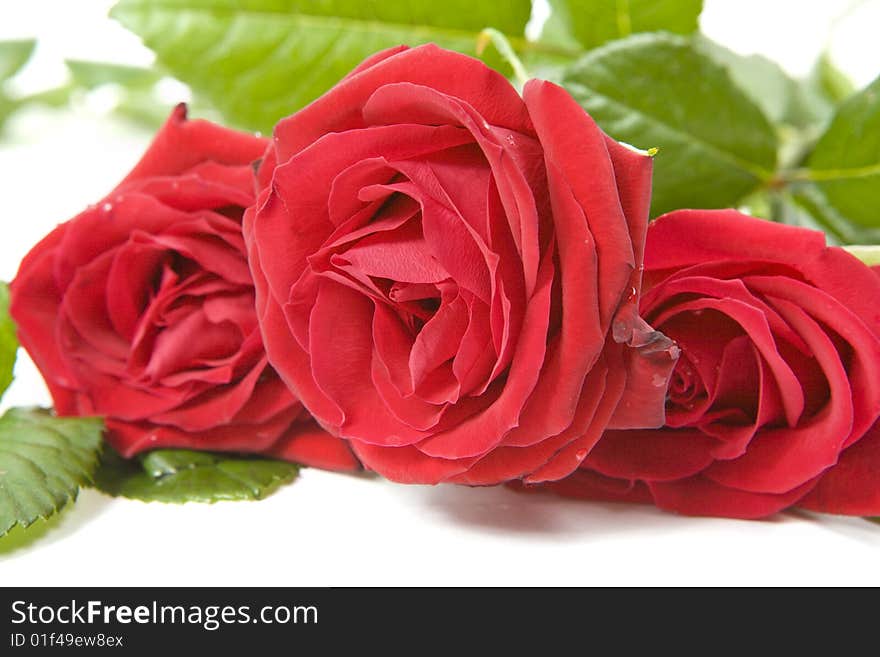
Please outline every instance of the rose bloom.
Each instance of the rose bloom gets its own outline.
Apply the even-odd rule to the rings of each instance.
[[[18,326],[19,339],[44,376],[59,415],[105,415],[108,440],[126,457],[150,448],[171,447],[262,453],[334,469],[359,467],[347,446],[319,429],[267,363],[254,308],[254,291],[246,259],[240,223],[244,208],[253,202],[255,185],[251,163],[265,151],[266,140],[198,120],[187,121],[185,105],[177,107],[133,171],[103,200],[57,228],[30,251],[11,285],[11,313]]]
[[[662,508],[688,514],[751,518],[765,516],[794,505],[825,512],[865,515],[880,514],[880,431],[875,423],[880,410],[880,277],[841,248],[826,247],[823,233],[754,219],[733,211],[677,211],[657,219],[648,230],[645,277],[647,290],[640,303],[644,317],[676,341],[682,352],[669,386],[666,428],[650,431],[608,431],[571,478],[553,485],[556,491],[579,497],[652,502]]]
[[[392,480],[410,483],[492,484],[520,477],[532,482],[560,479],[578,467],[604,429],[662,425],[665,383],[677,352],[670,342],[639,319],[637,309],[650,190],[651,158],[608,138],[565,90],[548,82],[530,81],[521,97],[508,81],[475,59],[430,46],[391,49],[369,58],[318,101],[279,123],[259,176],[264,186],[255,208],[245,213],[244,228],[256,289],[257,309],[270,362],[325,429],[348,440],[363,464]]]

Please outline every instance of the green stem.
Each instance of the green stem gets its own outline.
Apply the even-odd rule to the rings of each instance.
[[[514,47],[516,51],[526,53],[533,53],[555,57],[569,59],[576,59],[585,54],[586,50],[579,48],[566,47],[566,46],[553,45],[545,41],[534,41],[521,37],[506,37],[509,43]]]
[[[880,175],[880,164],[873,164],[860,167],[853,167],[841,169],[815,169],[801,168],[782,171],[777,174],[776,180],[783,183],[798,182],[816,182],[837,180],[841,179],[862,178],[876,175]]]
[[[516,53],[510,42],[505,35],[496,29],[492,28],[486,28],[479,34],[476,48],[477,54],[481,54],[489,43],[492,43],[503,59],[509,63],[513,69],[516,78],[521,85],[524,85],[531,77]]]

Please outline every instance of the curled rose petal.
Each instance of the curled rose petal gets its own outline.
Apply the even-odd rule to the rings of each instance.
[[[586,498],[652,501],[661,508],[686,514],[758,518],[798,505],[818,511],[857,514],[879,514],[877,418],[880,413],[880,316],[876,311],[880,277],[840,248],[826,247],[819,232],[754,219],[733,211],[689,211],[674,212],[656,220],[648,230],[645,277],[647,288],[639,309],[647,321],[674,340],[682,352],[667,389],[667,427],[658,430],[608,431],[582,463],[582,471],[550,486],[562,494]]]
[[[677,355],[673,344],[636,316],[650,192],[651,158],[610,140],[563,88],[540,80],[527,83],[522,98],[507,80],[477,60],[431,46],[392,49],[368,59],[320,99],[279,123],[258,175],[262,189],[255,206],[244,214],[244,232],[255,286],[257,311],[270,363],[323,428],[346,440],[366,466],[393,480],[414,483],[454,482],[485,486],[513,479],[556,480],[575,470],[606,427],[656,427],[664,420],[664,385]]]
[[[798,504],[802,507],[819,512],[863,516],[880,516],[880,446],[880,422],[876,424],[858,441],[843,452],[835,465],[824,473],[814,487]]]
[[[106,198],[52,232],[26,256],[11,287],[11,313],[17,322],[20,340],[43,374],[60,415],[104,415],[108,440],[124,457],[159,447],[270,454],[325,468],[347,470],[360,467],[345,444],[319,429],[266,361],[254,305],[254,292],[241,227],[242,212],[256,200],[252,162],[264,152],[267,141],[199,120],[188,122],[184,105],[176,108],[139,163]]]

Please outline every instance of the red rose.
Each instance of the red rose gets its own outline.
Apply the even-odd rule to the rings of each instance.
[[[18,325],[19,338],[43,374],[60,415],[105,415],[109,441],[126,457],[150,448],[172,447],[269,453],[309,464],[335,468],[353,468],[357,463],[344,444],[318,429],[267,363],[253,306],[254,291],[246,259],[240,221],[244,208],[255,200],[252,161],[264,151],[266,140],[201,121],[186,121],[186,106],[178,106],[134,170],[102,201],[56,229],[27,254],[11,287],[11,313]]]
[[[750,218],[733,211],[676,211],[657,220],[648,230],[645,279],[648,290],[640,302],[644,318],[678,342],[682,354],[669,385],[666,427],[655,431],[608,431],[573,477],[553,485],[557,491],[577,496],[654,502],[663,508],[689,514],[751,518],[765,516],[795,504],[828,513],[880,514],[880,431],[875,424],[880,407],[880,277],[842,249],[826,247],[823,233]]]
[[[368,59],[321,99],[279,123],[260,176],[266,186],[244,223],[262,331],[270,361],[306,407],[330,432],[347,439],[366,466],[400,482],[490,484],[521,477],[533,482],[559,479],[577,467],[606,427],[660,426],[663,420],[663,386],[674,359],[674,346],[639,319],[636,311],[650,188],[650,157],[608,139],[563,88],[532,80],[521,98],[508,81],[476,60],[430,46],[391,49]]]

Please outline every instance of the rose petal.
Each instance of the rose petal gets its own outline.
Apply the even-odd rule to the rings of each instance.
[[[649,430],[607,431],[592,450],[583,463],[583,467],[593,469],[606,476],[629,480],[667,481],[679,479],[699,473],[713,462],[712,449],[715,441],[695,429],[668,430]]]
[[[531,123],[517,92],[504,77],[477,60],[430,44],[393,53],[388,51],[381,53],[370,63],[302,110],[277,124],[274,130],[278,161],[284,162],[326,134],[364,127],[361,110],[367,100],[379,87],[399,82],[428,85],[443,93],[465,100],[491,124],[506,127],[526,133],[531,132]]]
[[[653,502],[653,498],[646,485],[642,482],[610,478],[588,469],[580,469],[573,473],[565,479],[540,486],[526,487],[525,491],[538,491],[548,489],[563,496],[579,499],[649,504]]]
[[[611,429],[649,428],[663,426],[665,419],[665,402],[667,386],[680,352],[674,342],[658,331],[654,330],[637,315],[635,299],[621,307],[614,321],[612,335],[615,342],[623,345],[624,365],[626,373],[626,384],[614,413],[608,420],[607,427]]]
[[[880,434],[880,423],[876,423],[873,427],[855,443],[843,452],[838,462],[821,476],[815,488],[797,504],[800,506],[817,512],[865,516],[880,516]]]
[[[658,507],[686,515],[699,516],[717,516],[746,519],[756,519],[770,516],[789,507],[800,499],[815,485],[815,481],[809,481],[791,490],[779,494],[750,492],[724,486],[703,477],[698,476],[672,482],[647,483],[655,503]]]
[[[187,119],[187,106],[183,103],[176,106],[139,162],[118,186],[116,191],[123,191],[128,183],[155,176],[171,176],[180,174],[206,161],[211,161],[222,164],[237,165],[245,164],[260,158],[267,145],[267,140],[249,134],[228,129],[208,121]]]
[[[767,295],[773,295],[802,308],[821,324],[830,328],[851,346],[854,354],[847,364],[847,377],[854,382],[852,400],[854,416],[852,431],[844,445],[848,445],[863,434],[873,423],[880,411],[880,323],[865,325],[841,302],[819,288],[813,288],[797,281],[780,281],[773,277],[749,277],[745,280],[749,286]],[[858,263],[847,262],[857,268],[865,269]]]
[[[340,257],[367,275],[401,282],[424,283],[435,283],[449,278],[449,274],[435,258],[424,237],[418,222],[411,221],[394,230],[363,238],[342,253]]]
[[[799,307],[781,299],[774,299],[774,304],[780,313],[799,333],[811,349],[826,375],[830,389],[830,402],[814,417],[801,421],[796,428],[767,429],[756,439],[752,441],[747,452],[738,459],[716,463],[705,474],[720,485],[759,493],[784,494],[814,478],[836,462],[843,443],[850,434],[853,421],[852,391],[839,355],[830,339],[820,326]]]
[[[252,204],[255,197],[254,188],[253,171],[250,165],[240,166],[226,166],[211,162],[203,162],[189,170],[186,175],[145,178],[125,185],[124,189],[126,193],[136,192],[154,197],[169,206],[179,210],[190,212],[211,209],[220,209],[232,206],[239,208],[238,213],[239,217],[244,208]]]
[[[89,264],[80,268],[66,290],[58,311],[60,316],[57,328],[57,335],[63,349],[65,358],[79,356],[87,360],[92,358],[94,364],[105,371],[122,374],[129,349],[127,341],[116,332],[108,315],[105,296],[108,278],[113,262],[113,252],[107,252]]]
[[[289,408],[267,422],[256,425],[248,424],[233,424],[213,427],[203,432],[187,432],[172,426],[156,425],[150,422],[125,422],[112,417],[106,420],[108,442],[123,456],[128,458],[146,450],[165,448],[176,448],[212,451],[253,453],[262,451],[274,444],[298,416],[299,408]]]
[[[466,100],[445,94],[434,88],[407,83],[382,85],[370,98],[364,108],[364,119],[374,125],[403,124],[443,124],[460,125],[468,130],[479,145],[492,170],[514,241],[519,252],[523,270],[526,296],[530,296],[534,290],[540,254],[538,234],[540,223],[535,200],[535,194],[523,171],[507,152],[513,152],[516,138],[507,132],[499,132]],[[520,134],[518,139],[530,141],[529,137]],[[474,181],[463,183],[469,188]],[[442,190],[443,186],[438,182],[437,188]],[[540,151],[533,147],[534,152],[539,155]]]
[[[258,403],[266,409],[256,415],[253,411],[244,418],[240,417],[242,409],[249,404],[266,366],[265,361],[256,365],[243,378],[228,385],[222,385],[210,388],[201,395],[167,412],[154,415],[151,419],[158,424],[175,426],[185,431],[197,432],[206,431],[213,427],[232,423],[249,422],[257,422],[261,419],[267,419],[289,408],[298,404],[283,385],[271,386],[260,385],[259,390],[260,399]]]
[[[255,306],[268,358],[275,369],[296,397],[306,405],[315,416],[320,415],[327,424],[338,425],[342,420],[342,414],[338,407],[320,391],[311,375],[308,355],[296,339],[291,340],[291,328],[287,321],[281,304],[287,301],[286,297],[281,300],[271,298],[271,293],[253,236],[253,222],[257,211],[252,207],[246,210],[243,221],[250,267],[253,275],[255,291]],[[294,379],[294,373],[299,374]]]
[[[565,448],[575,441],[583,442],[585,446],[574,449],[574,454],[568,454],[555,465],[554,470],[561,465],[570,471],[576,469],[586,456],[595,441],[604,429],[604,421],[617,402],[623,386],[623,373],[618,359],[614,368],[607,366],[604,354],[587,375],[581,397],[572,422],[564,432],[524,446],[507,446],[506,440],[502,445],[488,453],[478,461],[465,473],[453,478],[450,482],[472,485],[488,485],[503,481],[521,478],[532,473],[552,460]],[[603,413],[598,411],[603,403],[607,409]]]
[[[323,280],[319,282],[318,295],[311,313],[309,325],[311,366],[314,379],[326,396],[335,402],[344,415],[338,429],[339,436],[385,446],[408,445],[425,438],[426,434],[402,423],[389,412],[371,383],[372,341],[371,333],[373,304],[368,298],[334,282]]]
[[[776,383],[780,391],[788,423],[794,427],[804,410],[804,396],[800,383],[779,351],[774,334],[770,327],[765,314],[750,304],[731,298],[714,299],[702,297],[678,305],[668,311],[668,314],[689,311],[697,313],[701,311],[713,310],[724,314],[741,326],[745,334],[749,336],[772,372]],[[661,314],[653,319],[660,326],[665,326],[666,314]],[[707,336],[705,340],[712,340],[713,336]]]
[[[467,470],[473,459],[460,459],[450,460],[428,456],[411,446],[399,447],[383,447],[355,440],[351,440],[350,444],[357,457],[367,467],[389,480],[401,483],[420,484],[437,484]]]
[[[58,414],[65,415],[74,412],[76,404],[72,390],[75,386],[75,379],[69,371],[55,335],[55,323],[63,291],[56,283],[54,275],[55,252],[69,227],[70,223],[60,225],[36,245],[22,260],[17,274],[10,284],[10,314],[16,323],[18,340],[34,361],[48,387]]]
[[[326,470],[341,472],[356,472],[363,468],[345,441],[332,436],[313,422],[297,422],[282,436],[262,453],[268,456]]]
[[[286,301],[290,287],[299,279],[309,257],[320,249],[336,229],[329,219],[327,203],[332,183],[338,173],[360,160],[382,156],[403,159],[467,142],[470,137],[464,130],[448,126],[390,126],[326,135],[275,170],[272,190],[261,195],[255,212],[244,223],[245,237],[257,252],[259,265],[264,271],[275,298]]]
[[[499,444],[507,432],[517,425],[525,401],[533,391],[539,375],[540,365],[544,358],[553,274],[552,261],[549,250],[539,270],[538,287],[527,309],[518,343],[503,390],[496,400],[484,410],[449,430],[433,435],[417,445],[420,451],[434,457],[459,459],[481,455]]]
[[[657,218],[649,227],[645,264],[646,270],[676,269],[699,263],[718,261],[741,261],[746,253],[750,260],[763,260],[776,263],[789,263],[795,267],[813,254],[818,255],[825,249],[824,235],[820,232],[749,217],[734,210],[678,210]],[[778,247],[784,243],[784,250]]]
[[[539,135],[548,169],[548,176],[553,175],[550,168],[555,166],[584,211],[595,245],[598,266],[600,322],[604,328],[609,326],[620,302],[630,294],[632,275],[637,266],[627,219],[623,212],[615,178],[614,167],[607,149],[606,137],[594,122],[564,89],[551,83],[538,80],[530,80],[523,90],[524,98]],[[559,221],[580,219],[569,214],[559,214],[554,207],[554,220],[559,231]],[[578,134],[578,140],[571,139],[571,134]],[[560,247],[564,241],[560,235]],[[640,219],[637,225],[646,220]]]
[[[458,351],[459,345],[467,327],[467,306],[459,295],[452,303],[441,306],[437,312],[424,326],[418,334],[413,344],[409,359],[409,367],[414,388],[419,386],[428,374],[444,363],[452,359]]]

